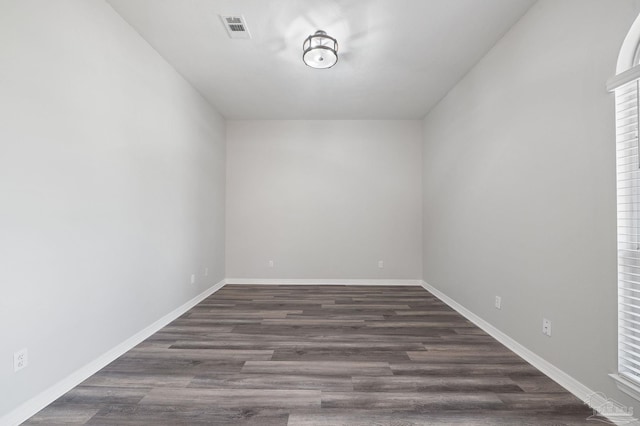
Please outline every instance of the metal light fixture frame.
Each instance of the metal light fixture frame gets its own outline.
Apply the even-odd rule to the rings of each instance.
[[[306,66],[317,69],[327,69],[333,67],[338,61],[338,43],[336,39],[330,36],[325,31],[319,30],[313,34],[308,36],[303,43],[303,52],[302,59]],[[335,62],[331,66],[320,68],[309,64],[305,59],[307,53],[318,49],[323,49],[332,52],[335,57]],[[319,41],[313,46],[313,39],[318,39]],[[329,41],[326,45],[321,42],[322,40]]]

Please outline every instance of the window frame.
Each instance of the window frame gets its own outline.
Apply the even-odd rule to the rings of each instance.
[[[633,24],[621,48],[617,65],[617,74],[607,82],[607,89],[615,93],[616,123],[616,146],[617,243],[618,275],[617,283],[618,293],[618,346],[617,350],[618,364],[617,372],[611,375],[620,390],[640,401],[640,14]]]

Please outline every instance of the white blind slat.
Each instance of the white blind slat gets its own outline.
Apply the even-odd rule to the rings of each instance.
[[[640,160],[638,142],[638,131],[640,107],[639,102],[640,82],[640,67],[636,67],[632,72],[620,77],[628,78],[631,74],[636,77],[628,81],[617,77],[615,92],[616,96],[616,157],[617,177],[618,295],[619,372],[634,378],[640,384]]]

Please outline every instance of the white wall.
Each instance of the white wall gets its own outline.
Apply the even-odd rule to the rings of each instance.
[[[0,417],[224,278],[224,208],[225,170],[224,121],[185,81],[102,0],[2,1],[0,14]],[[29,351],[29,367],[17,373],[13,373],[13,352],[25,346]],[[195,286],[189,283],[191,273],[198,274]],[[204,268],[209,267],[209,276],[203,277]]]
[[[424,120],[424,174],[423,264],[424,280],[595,391],[631,406],[632,401],[618,391],[607,374],[617,371],[615,139],[613,95],[605,92],[605,80],[615,74],[617,55],[627,31],[640,10],[640,2],[633,0],[540,0]],[[541,334],[542,316],[552,320],[553,338]],[[494,295],[502,296],[502,310],[493,309]],[[640,405],[635,401],[636,414],[640,412]]]
[[[227,277],[236,278],[337,279],[419,279],[421,274],[421,121],[228,121],[227,126]],[[377,260],[384,260],[384,269],[378,269]],[[274,260],[274,268],[268,268],[268,260]]]

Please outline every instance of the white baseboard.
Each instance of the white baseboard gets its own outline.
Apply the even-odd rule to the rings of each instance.
[[[33,398],[22,404],[12,411],[0,418],[0,425],[18,425],[31,417],[64,394],[119,357],[180,316],[225,285],[225,279],[216,284],[169,313],[91,362],[77,370],[65,378]]]
[[[420,280],[404,279],[274,279],[252,278],[248,279],[242,278],[227,278],[225,283],[230,284],[270,285],[336,285],[367,286],[419,286],[423,282]]]
[[[595,409],[606,406],[610,401],[601,393],[594,391],[541,357],[525,347],[483,319],[427,283],[422,280],[421,285],[428,291],[507,347],[536,368],[556,382],[591,407]],[[629,424],[629,418],[623,419],[614,419],[615,424]]]

